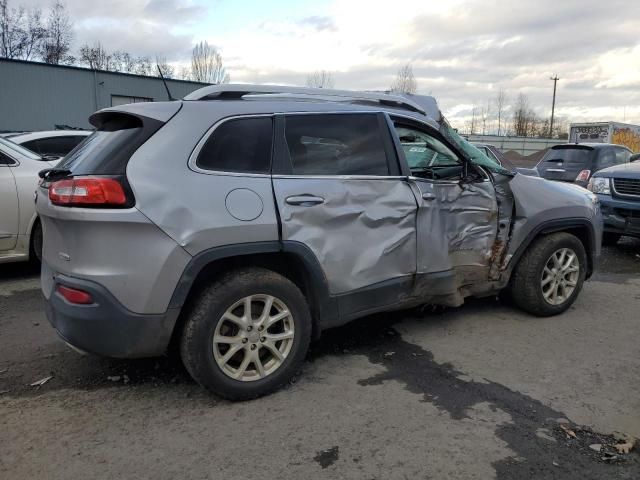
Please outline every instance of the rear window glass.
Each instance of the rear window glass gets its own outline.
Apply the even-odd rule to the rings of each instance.
[[[111,131],[99,130],[90,135],[64,158],[57,168],[70,170],[75,175],[102,174],[123,174],[124,172],[120,165],[114,161],[118,156],[114,155],[128,143],[134,140],[141,131],[142,127],[137,127]]]
[[[542,162],[562,162],[564,166],[571,165],[586,165],[592,161],[594,154],[594,150],[581,148],[562,148],[560,149],[550,149],[545,155],[542,160]]]
[[[196,161],[196,165],[203,169],[227,172],[256,173],[268,173],[270,169],[272,146],[272,138],[273,122],[270,117],[257,117],[252,118],[242,118],[226,121],[216,128],[200,152]]]
[[[286,117],[286,139],[292,164],[293,174],[306,175],[390,175],[386,154],[377,116],[373,114],[325,114],[323,115],[295,115]]]
[[[134,152],[162,126],[162,122],[149,118],[117,113],[107,112],[103,114],[104,120],[96,131],[87,137],[62,159],[56,168],[70,170],[72,175],[124,175],[128,161]]]

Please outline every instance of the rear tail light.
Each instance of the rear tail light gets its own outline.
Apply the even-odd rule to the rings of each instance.
[[[94,303],[92,296],[89,293],[82,290],[59,285],[57,287],[57,292],[70,303],[74,304],[78,304],[85,305]]]
[[[590,170],[582,170],[578,175],[575,180],[576,182],[581,181],[586,182],[589,180],[591,172]]]
[[[66,179],[55,181],[50,184],[48,192],[50,201],[55,205],[68,206],[109,207],[122,207],[128,205],[127,196],[121,183],[117,179],[100,177],[74,177],[76,178]]]

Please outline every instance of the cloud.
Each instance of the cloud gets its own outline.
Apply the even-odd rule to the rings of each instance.
[[[171,61],[187,63],[193,42],[205,39],[220,48],[225,63],[234,81],[304,84],[307,74],[316,70],[332,71],[337,88],[360,89],[387,89],[400,66],[411,62],[418,82],[419,93],[433,93],[453,123],[464,124],[474,104],[486,106],[500,88],[506,89],[512,101],[519,93],[525,93],[540,116],[548,116],[551,104],[552,83],[548,78],[557,73],[560,77],[556,111],[574,120],[621,120],[626,109],[627,121],[640,122],[640,42],[637,25],[640,14],[640,2],[625,0],[537,0],[533,2],[506,0],[406,0],[393,6],[386,0],[334,0],[275,4],[269,8],[244,2],[191,0],[103,0],[99,2],[67,0],[68,9],[75,21],[78,43],[100,40],[109,49],[126,49],[135,54],[164,55]],[[49,0],[22,0],[46,7]]]
[[[337,28],[332,18],[327,16],[318,16],[314,15],[314,16],[305,17],[298,22],[298,24],[304,27],[309,26],[313,27],[316,31],[337,31]]]

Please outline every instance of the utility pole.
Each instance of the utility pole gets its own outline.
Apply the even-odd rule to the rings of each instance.
[[[553,77],[550,77],[550,80],[554,81],[553,93],[552,108],[550,124],[550,127],[549,138],[552,138],[553,136],[554,115],[555,111],[556,93],[557,81],[560,79],[556,73]]]

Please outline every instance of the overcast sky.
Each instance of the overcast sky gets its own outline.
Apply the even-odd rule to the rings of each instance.
[[[109,50],[123,49],[139,55],[161,55],[177,65],[188,61],[193,44],[203,39],[219,47],[233,82],[304,84],[308,72],[321,69],[332,71],[337,89],[387,89],[401,65],[412,63],[418,84],[418,93],[433,94],[450,120],[459,127],[463,124],[474,104],[481,106],[494,97],[499,88],[505,88],[512,102],[519,92],[525,93],[540,116],[549,116],[553,82],[549,79],[555,72],[560,77],[556,112],[570,121],[614,120],[640,123],[640,0],[403,0],[395,2],[371,0],[242,0],[201,1],[197,0],[65,0],[76,29],[76,45],[100,41]],[[47,8],[50,0],[10,0],[10,5],[37,5]]]

